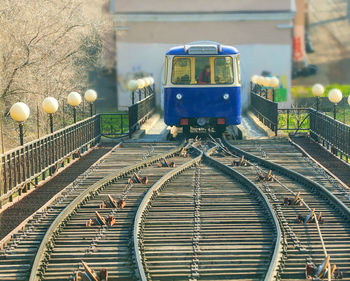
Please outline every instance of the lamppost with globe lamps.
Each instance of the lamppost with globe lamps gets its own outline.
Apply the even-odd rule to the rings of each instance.
[[[276,89],[279,85],[279,79],[277,77],[273,76],[270,81],[270,86],[272,89],[272,101],[275,101],[275,91]]]
[[[76,92],[72,92],[68,95],[67,100],[68,104],[72,106],[73,108],[73,118],[75,124],[77,121],[76,107],[82,102],[82,99],[80,94]]]
[[[261,97],[262,92],[261,89],[262,91],[262,86],[264,78],[263,76],[258,76],[257,81],[257,85],[259,86],[258,91],[258,93]]]
[[[28,106],[24,103],[22,102],[18,102],[14,104],[13,104],[11,108],[10,109],[10,115],[14,121],[15,120],[19,125],[19,129],[20,145],[22,146],[24,143],[23,129],[24,123],[28,118],[30,114],[30,110]]]
[[[53,115],[58,109],[58,101],[53,97],[48,97],[44,99],[42,105],[43,110],[49,115],[50,125],[50,132],[53,133]]]
[[[265,98],[268,99],[268,90],[270,86],[271,78],[269,77],[263,77],[262,83],[265,88]]]
[[[149,91],[149,86],[151,81],[150,80],[148,77],[144,77],[146,78],[143,78],[145,84],[144,89],[144,97],[145,99],[148,95]]]
[[[333,116],[335,120],[336,118],[336,109],[337,105],[342,99],[342,92],[338,89],[333,89],[328,93],[328,97],[331,103],[332,102],[334,105],[334,109]]]
[[[314,84],[312,88],[312,92],[315,97],[316,95],[316,111],[320,111],[319,110],[320,97],[323,95],[324,91],[324,88],[322,84]]]
[[[145,87],[145,81],[142,79],[137,79],[138,86],[139,92],[139,102],[141,99],[141,92],[142,94],[141,90]]]
[[[89,103],[90,107],[90,117],[94,116],[93,115],[93,104],[96,100],[98,96],[96,91],[92,89],[90,89],[86,91],[84,95],[85,100]]]
[[[127,84],[128,89],[132,92],[132,104],[136,103],[135,102],[135,90],[139,89],[138,88],[138,82],[135,80],[129,80],[128,85]]]
[[[155,90],[154,78],[150,76],[149,78],[150,82],[149,88],[151,89],[151,93],[152,91],[154,94]]]
[[[258,85],[257,86],[258,82],[258,75],[253,75],[251,79],[251,89],[254,93],[254,91]]]
[[[151,86],[154,85],[154,81],[153,77],[150,76],[145,78],[148,80],[148,84],[147,89],[148,87],[148,93],[151,94],[152,94],[153,90]]]

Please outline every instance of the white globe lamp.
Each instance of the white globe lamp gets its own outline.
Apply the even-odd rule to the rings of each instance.
[[[323,94],[325,90],[322,84],[314,84],[312,88],[312,92],[314,96],[319,97],[321,97]]]
[[[42,105],[43,110],[48,114],[55,114],[58,109],[59,105],[57,100],[53,97],[48,97],[43,100]]]
[[[258,82],[259,76],[257,75],[253,75],[251,79],[252,83],[257,84]]]
[[[264,77],[263,82],[263,86],[267,88],[270,87],[271,79],[270,77]]]
[[[145,81],[142,79],[137,79],[138,87],[138,89],[141,89],[145,87]]]
[[[319,111],[319,108],[320,98],[323,94],[325,90],[322,84],[316,83],[318,84],[314,84],[312,88],[312,92],[313,94],[316,98],[316,110]]]
[[[153,85],[154,83],[154,78],[153,77],[149,77],[150,81],[150,85]]]
[[[137,80],[129,80],[128,84],[127,86],[130,91],[134,91],[138,89],[138,84]]]
[[[274,89],[278,87],[279,85],[279,79],[277,77],[273,76],[270,81],[270,87],[274,88]]]
[[[342,92],[338,89],[333,89],[328,93],[328,97],[329,101],[333,103],[334,105],[334,109],[333,116],[335,120],[336,118],[336,109],[337,105],[342,99]]]
[[[16,102],[18,103],[13,104],[10,109],[10,115],[12,118],[14,120],[18,122],[22,122],[26,121],[29,117],[30,113],[30,109],[29,108],[25,103],[21,102]]]

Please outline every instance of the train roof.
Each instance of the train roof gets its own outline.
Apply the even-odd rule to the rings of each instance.
[[[177,46],[170,49],[169,50],[166,54],[167,55],[228,55],[237,54],[240,52],[235,48],[231,46],[223,45],[219,44],[221,43],[210,41],[197,41],[195,42],[191,42],[185,45]]]

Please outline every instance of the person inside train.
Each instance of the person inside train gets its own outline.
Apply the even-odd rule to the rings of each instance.
[[[199,77],[199,79],[198,83],[201,84],[210,84],[211,73],[210,72],[210,66],[208,65],[206,65],[204,70],[201,73]]]

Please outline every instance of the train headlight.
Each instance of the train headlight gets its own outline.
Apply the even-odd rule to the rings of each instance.
[[[205,118],[199,118],[197,119],[197,123],[199,126],[203,126],[209,121]]]
[[[178,100],[181,100],[183,96],[181,95],[183,94],[178,93],[176,96],[177,101]]]
[[[228,100],[230,96],[228,95],[230,94],[226,93],[223,95],[223,99],[226,100]]]

